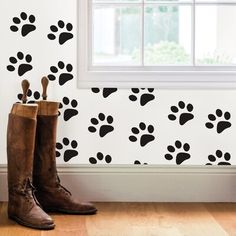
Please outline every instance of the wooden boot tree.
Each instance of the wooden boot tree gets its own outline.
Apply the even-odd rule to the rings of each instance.
[[[59,103],[57,102],[47,101],[47,89],[49,82],[48,78],[47,77],[43,77],[41,81],[42,86],[43,90],[42,95],[43,100],[38,102],[37,103],[39,107],[38,114],[39,115],[46,115],[50,116],[57,115],[58,113]]]
[[[27,81],[29,80],[23,80],[21,84],[22,86],[23,93],[22,100],[22,104],[20,103],[15,103],[12,108],[11,113],[19,116],[26,117],[34,119],[36,119],[37,114],[38,110],[38,105],[36,104],[26,104],[27,102],[27,95],[30,85],[31,84]]]

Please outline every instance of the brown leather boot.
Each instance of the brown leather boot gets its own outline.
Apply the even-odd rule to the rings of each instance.
[[[37,118],[37,124],[35,154],[34,158],[33,181],[34,185],[36,189],[36,196],[39,202],[42,206],[45,211],[50,212],[61,212],[71,214],[92,214],[96,213],[97,209],[93,205],[89,203],[81,203],[74,199],[69,191],[61,185],[57,174],[55,149],[56,147],[56,134],[58,115],[58,109],[59,103],[53,102],[42,101],[38,102],[39,110]]]
[[[35,138],[36,126],[36,118],[38,107],[37,105],[32,105],[14,104],[9,117],[7,135],[7,147],[8,169],[8,190],[9,194],[8,213],[9,218],[14,220],[20,224],[29,227],[37,229],[53,229],[55,226],[53,220],[41,208],[34,195],[34,189],[32,185],[32,177],[33,159]]]

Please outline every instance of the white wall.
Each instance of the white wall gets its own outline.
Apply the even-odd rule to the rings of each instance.
[[[102,152],[105,156],[109,154],[112,158],[111,164],[133,164],[136,159],[142,163],[166,165],[176,165],[176,156],[182,149],[173,154],[173,160],[167,160],[164,155],[168,153],[167,146],[172,145],[177,140],[190,145],[189,153],[191,157],[180,165],[204,165],[209,162],[208,156],[215,153],[217,149],[231,154],[231,158],[228,162],[232,164],[236,163],[236,151],[235,147],[236,133],[236,112],[234,108],[236,94],[235,90],[156,90],[150,92],[141,90],[136,101],[130,101],[129,96],[133,94],[132,90],[119,89],[105,98],[99,93],[94,93],[91,89],[83,90],[77,89],[76,62],[76,0],[53,0],[49,1],[45,0],[38,1],[24,0],[9,0],[0,2],[1,13],[0,18],[0,55],[0,110],[0,164],[6,164],[6,129],[8,113],[12,105],[17,99],[17,94],[21,92],[20,85],[22,79],[28,79],[31,83],[31,89],[35,91],[40,90],[40,77],[50,74],[50,67],[56,65],[58,61],[62,61],[66,64],[72,64],[74,79],[60,86],[58,80],[50,82],[49,91],[49,100],[62,101],[62,97],[68,97],[72,102],[73,98],[78,101],[78,114],[67,121],[60,115],[58,134],[58,143],[65,137],[78,142],[78,147],[74,148],[79,153],[66,163],[71,164],[89,164],[89,157],[96,157],[97,152]],[[24,37],[18,32],[13,32],[9,29],[12,24],[12,18],[20,15],[23,11],[36,17],[36,30]],[[21,76],[15,71],[11,72],[5,68],[9,63],[9,57],[15,55],[20,51],[33,56],[32,63],[34,69]],[[49,40],[47,36],[50,32],[50,26],[56,24],[60,20],[73,23],[73,38],[62,45],[55,40]],[[112,124],[114,130],[101,138],[98,134],[89,132],[87,128],[91,125],[90,119],[97,116],[103,112],[106,116],[110,115],[115,119]],[[178,121],[170,121],[167,116],[172,113],[170,107],[177,105],[179,101],[183,101],[187,104],[191,103],[194,107],[193,111],[194,119],[190,120],[185,125],[180,125]],[[208,114],[215,113],[216,109],[220,109],[224,112],[228,111],[231,115],[230,122],[232,126],[217,134],[216,128],[210,129],[206,128],[205,124],[208,120]],[[131,128],[137,126],[141,121],[154,127],[153,135],[155,139],[142,147],[138,142],[131,142],[128,137],[132,135]],[[141,93],[153,94],[155,98],[142,106],[139,101]],[[64,151],[72,147],[65,146],[57,163],[64,163]],[[224,121],[224,116],[213,122],[216,126],[218,121]],[[223,162],[223,157],[213,163]],[[104,160],[97,163],[106,164]]]

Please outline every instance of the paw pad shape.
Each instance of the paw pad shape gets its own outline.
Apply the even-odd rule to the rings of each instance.
[[[152,134],[154,131],[154,127],[152,125],[148,125],[148,127],[144,122],[140,122],[139,127],[133,127],[131,130],[133,134],[130,137],[129,135],[129,139],[131,142],[135,142],[138,141],[138,137],[136,136],[140,136],[139,137],[140,146],[143,147],[145,146],[152,141],[156,140],[155,139],[155,138]]]
[[[16,32],[21,28],[21,35],[24,37],[28,35],[31,32],[35,30],[36,30],[36,28],[34,24],[35,22],[35,16],[33,15],[29,15],[29,18],[28,15],[24,12],[23,11],[20,15],[20,17],[14,17],[13,20],[14,25],[13,25],[10,27],[11,31]]]
[[[226,129],[232,126],[231,125],[230,121],[231,116],[229,112],[228,111],[223,113],[222,110],[218,109],[217,109],[215,114],[210,114],[209,113],[208,118],[210,121],[205,124],[208,129],[211,129],[215,127],[216,126],[217,133],[221,133]]]
[[[102,90],[102,94],[104,98],[106,98],[110,96],[112,94],[118,90],[117,88],[103,88]],[[91,89],[93,93],[100,93],[101,89],[97,88],[93,88]]]
[[[32,65],[30,64],[32,60],[32,56],[28,54],[25,57],[24,54],[22,52],[18,52],[16,57],[10,57],[9,60],[11,64],[7,66],[7,70],[11,72],[15,71],[17,68],[18,72],[18,75],[21,76],[22,76],[27,72],[33,69]],[[20,61],[22,61],[23,62],[21,64]],[[24,63],[23,61],[24,59],[25,61]]]
[[[78,115],[78,110],[76,109],[78,105],[78,102],[74,99],[70,101],[71,100],[67,97],[65,97],[62,99],[62,103],[60,103],[59,108],[60,109],[65,108],[63,117],[65,122],[66,121],[70,120],[73,117],[77,115]],[[59,116],[61,113],[62,112],[59,112]]]
[[[62,20],[58,21],[58,25],[51,25],[50,30],[53,32],[47,35],[50,40],[55,40],[57,36],[55,35],[59,34],[59,38],[58,38],[60,46],[61,45],[62,45],[69,40],[73,38],[73,34],[71,32],[73,28],[73,25],[71,23],[65,24]]]
[[[91,119],[91,123],[92,125],[88,127],[88,130],[92,133],[94,133],[98,131],[99,129],[99,136],[102,137],[106,136],[106,135],[114,130],[114,127],[112,125],[113,121],[113,117],[110,115],[109,115],[106,117],[103,113],[99,113],[98,118],[93,118]],[[100,124],[101,123],[103,124]]]
[[[193,105],[191,104],[187,104],[187,107],[183,101],[179,101],[178,106],[171,106],[171,108],[172,114],[169,114],[168,118],[172,121],[176,120],[178,116],[179,124],[182,125],[183,125],[194,118],[194,115],[192,113],[193,109]]]
[[[183,163],[183,162],[187,160],[192,156],[188,153],[190,149],[190,145],[187,143],[186,142],[183,146],[181,142],[177,140],[174,146],[170,145],[167,148],[167,149],[169,153],[165,155],[165,157],[167,160],[171,160],[175,158],[177,166],[178,165],[179,165]]]
[[[50,72],[51,70],[52,74],[49,74],[48,77],[49,80],[52,81],[56,80],[56,75],[58,72],[60,73],[59,75],[58,82],[59,80],[59,85],[63,85],[69,81],[73,79],[73,74],[71,74],[72,70],[73,70],[73,66],[70,64],[68,64],[65,66],[64,62],[60,61],[59,60],[57,68],[56,66],[51,66],[50,68]],[[61,70],[65,70],[64,72],[60,72],[58,71]]]
[[[155,99],[155,97],[152,93],[154,92],[154,89],[152,88],[144,89],[146,88],[140,88],[142,89],[136,88],[132,88],[131,90],[133,94],[129,96],[129,99],[132,101],[137,101],[139,97],[140,103],[140,105],[143,106],[150,102],[151,101]]]
[[[106,164],[107,163],[108,164],[112,162],[112,157],[109,155],[104,155],[103,153],[99,152],[98,152],[96,156],[96,159],[95,157],[91,157],[89,158],[89,162],[92,164],[97,164],[98,161],[100,161],[100,162],[104,160]]]
[[[28,100],[27,103],[35,103],[35,100],[39,100],[40,98],[40,93],[37,91],[33,92],[31,91],[33,90],[29,89],[27,95],[28,99],[32,99],[31,98],[33,95],[33,100]],[[20,92],[17,96],[18,100],[21,101],[23,96],[22,92],[21,94]]]
[[[209,154],[208,159],[210,162],[205,165],[214,165],[216,163],[217,166],[218,165],[232,165],[229,162],[229,161],[231,158],[231,157],[230,153],[227,152],[223,154],[224,153],[220,150],[217,150],[215,154],[216,155],[210,155]],[[217,160],[218,160],[217,164],[216,162]],[[223,159],[225,160],[222,160]]]
[[[71,141],[67,138],[63,138],[62,143],[57,142],[56,145],[56,157],[60,157],[62,155],[61,153],[63,152],[63,157],[65,162],[67,162],[71,160],[73,158],[78,155],[78,151],[76,149],[78,145],[77,141],[73,140],[70,142]],[[66,146],[67,149],[67,147],[69,148],[64,151],[63,150]]]

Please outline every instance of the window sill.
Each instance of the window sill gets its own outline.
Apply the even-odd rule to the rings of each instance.
[[[79,76],[78,81],[78,88],[105,87],[130,88],[142,87],[149,88],[176,89],[236,89],[236,71],[157,71],[100,71],[85,71],[79,70],[78,73]]]

